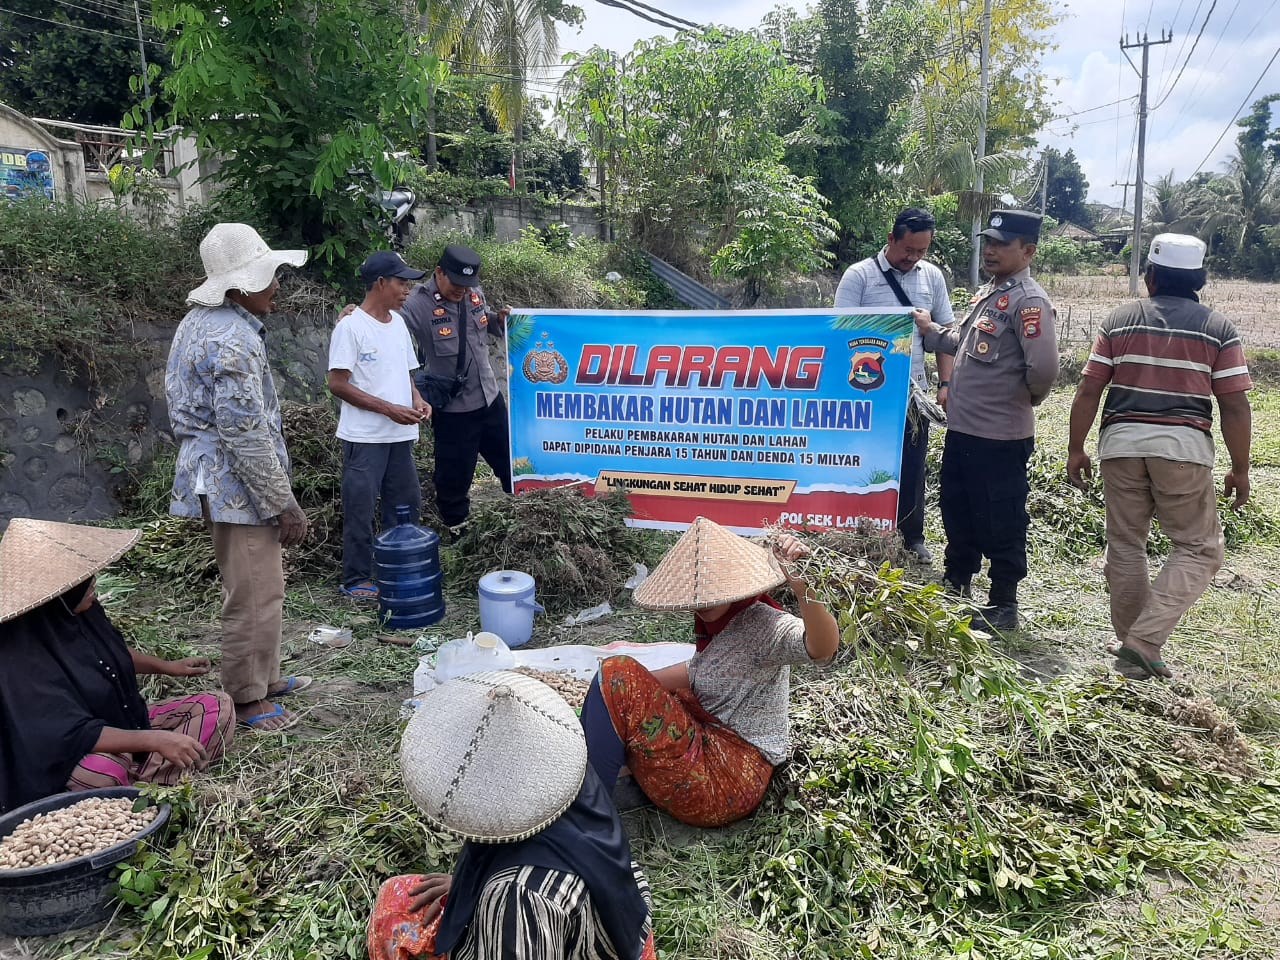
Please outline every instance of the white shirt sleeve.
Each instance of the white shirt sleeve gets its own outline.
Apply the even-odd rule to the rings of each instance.
[[[930,272],[934,289],[933,294],[934,308],[931,312],[932,319],[936,323],[943,326],[951,325],[955,319],[945,278],[940,270],[935,269]]]
[[[334,329],[331,335],[328,364],[328,370],[340,370],[355,371],[358,355],[358,344],[354,329],[349,316],[340,320]]]

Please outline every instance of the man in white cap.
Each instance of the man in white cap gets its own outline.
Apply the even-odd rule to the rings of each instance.
[[[1212,474],[1214,447],[1211,431],[1215,397],[1231,464],[1223,490],[1239,509],[1248,500],[1251,411],[1246,394],[1252,387],[1240,338],[1231,320],[1198,302],[1198,293],[1206,283],[1204,243],[1192,236],[1162,233],[1152,240],[1144,280],[1150,296],[1115,309],[1099,331],[1071,408],[1067,469],[1071,483],[1085,490],[1092,476],[1092,461],[1083,447],[1107,388],[1098,447],[1107,511],[1107,552],[1105,570],[1111,597],[1111,620],[1119,644],[1107,648],[1125,675],[1171,677],[1161,651],[1180,618],[1202,594],[1223,561],[1224,547]],[[1146,546],[1153,515],[1174,546],[1155,582],[1148,581]]]
[[[203,517],[211,532],[223,586],[221,682],[234,701],[238,720],[256,730],[275,731],[296,723],[296,716],[269,699],[307,687],[310,677],[280,677],[280,653],[284,584],[282,550],[303,541],[309,525],[291,490],[290,463],[283,437],[280,408],[267,358],[262,319],[272,310],[279,287],[275,272],[285,263],[300,267],[308,256],[304,250],[273,251],[248,224],[216,224],[199,246],[207,279],[186,298],[193,306],[175,332],[166,370],[165,387],[172,432],[179,446],[170,513],[182,517]]]

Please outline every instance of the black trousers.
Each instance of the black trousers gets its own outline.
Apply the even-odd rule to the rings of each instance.
[[[343,513],[343,584],[349,586],[371,579],[373,527],[375,506],[381,498],[381,526],[384,531],[396,525],[396,506],[410,505],[413,523],[417,523],[420,515],[421,490],[413,454],[414,440],[391,443],[363,443],[342,441],[343,467],[341,494]]]
[[[941,473],[941,513],[946,532],[945,575],[955,583],[967,583],[980,569],[983,556],[990,560],[991,603],[1015,602],[1017,585],[1027,574],[1026,544],[1029,521],[1026,505],[1029,490],[1027,465],[1034,446],[1034,438],[1006,441],[987,439],[947,430]]]
[[[488,407],[462,413],[434,413],[433,420],[435,441],[433,477],[438,510],[444,523],[451,527],[463,523],[469,515],[470,503],[469,493],[479,456],[483,457],[499,480],[505,493],[512,493],[509,429],[506,402],[500,393]]]
[[[929,420],[920,416],[916,425],[912,425],[912,417],[908,416],[903,441],[897,513],[897,528],[905,543],[910,544],[924,539],[926,459],[929,436]]]

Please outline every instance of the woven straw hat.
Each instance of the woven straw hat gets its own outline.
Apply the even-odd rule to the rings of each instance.
[[[467,675],[447,682],[427,693],[404,731],[400,753],[402,775],[410,797],[432,821],[470,841],[507,842],[524,839],[540,832],[560,817],[580,791],[587,767],[587,748],[578,718],[564,700],[544,683],[515,672],[501,671]]]
[[[668,552],[653,572],[634,592],[633,599],[641,607],[656,610],[700,610],[758,595],[779,586],[785,579],[771,552],[703,517],[698,517]]]
[[[13,518],[0,542],[0,622],[8,621],[39,606],[93,575],[116,560],[135,544],[141,536],[141,530],[113,529],[24,518]]]
[[[228,290],[238,289],[250,294],[263,291],[270,285],[277,269],[285,263],[298,267],[306,262],[308,254],[305,250],[272,250],[252,227],[241,223],[220,223],[213,226],[200,244],[200,252],[207,280],[188,294],[188,302],[216,307],[222,303]]]

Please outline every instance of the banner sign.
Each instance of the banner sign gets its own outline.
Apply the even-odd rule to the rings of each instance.
[[[54,199],[54,182],[52,169],[48,155],[42,151],[0,146],[0,196],[7,200],[14,200],[28,196],[42,196],[50,200]]]
[[[630,312],[522,310],[509,315],[507,337],[513,476],[515,492],[568,483],[582,484],[591,495],[622,489],[630,495],[635,526],[680,530],[702,515],[740,532],[758,531],[769,524],[828,529],[853,528],[860,517],[872,518],[882,530],[894,527],[909,383],[912,322],[908,311],[828,310]]]

